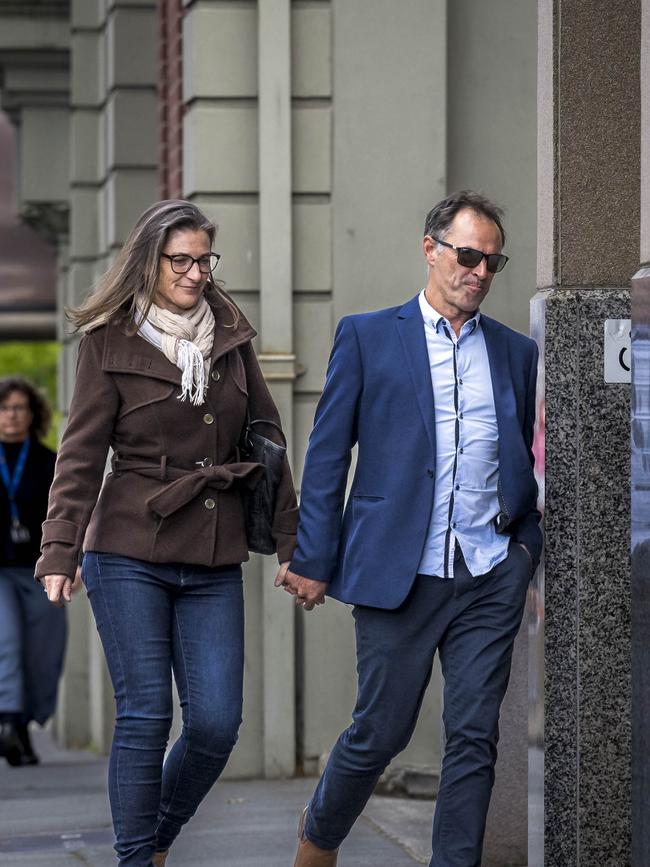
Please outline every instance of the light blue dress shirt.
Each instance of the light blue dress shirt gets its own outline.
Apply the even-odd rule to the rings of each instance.
[[[500,511],[497,488],[499,472],[498,455],[498,431],[489,362],[479,312],[463,326],[458,339],[449,322],[430,306],[423,290],[419,295],[429,359],[434,398],[436,455],[434,503],[427,538],[418,570],[420,574],[453,578],[455,545],[459,545],[470,573],[475,576],[487,573],[507,556],[509,536],[496,533],[494,520]]]

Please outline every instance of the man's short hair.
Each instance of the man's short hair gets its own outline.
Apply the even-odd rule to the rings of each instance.
[[[451,194],[439,202],[428,212],[425,223],[424,235],[434,237],[444,237],[459,210],[470,209],[494,222],[500,230],[503,246],[505,242],[505,231],[502,224],[503,210],[485,196],[470,190],[462,190]]]

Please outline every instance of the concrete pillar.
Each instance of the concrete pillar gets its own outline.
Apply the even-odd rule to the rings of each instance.
[[[282,416],[290,449],[292,444],[293,384],[295,377],[295,358],[293,351],[292,290],[292,130],[291,91],[291,0],[258,0],[258,114],[260,255],[260,363]],[[264,770],[266,778],[294,774],[296,755],[295,732],[295,608],[272,586],[277,564],[270,558],[264,558],[263,566],[264,633],[263,637],[264,683]]]
[[[534,4],[497,0],[482,4],[473,0],[456,0],[448,5],[447,189],[452,190],[469,188],[483,191],[505,208],[506,252],[511,258],[507,268],[496,279],[481,310],[525,334],[529,332],[530,288],[535,281],[536,213],[536,119],[531,109],[536,97],[536,67],[537,11]],[[501,712],[496,778],[487,823],[483,856],[483,867],[527,865],[528,831],[528,620],[525,615],[516,641],[509,687]],[[473,124],[480,125],[480,135],[467,135]]]
[[[589,867],[596,864],[630,864],[631,790],[629,479],[629,384],[604,381],[605,320],[630,318],[629,281],[639,262],[640,101],[639,97],[640,1],[580,0],[570,4],[539,0],[539,122],[538,295],[533,304],[535,319],[540,323],[545,383],[546,512],[545,597],[539,607],[545,614],[544,835],[531,835],[530,867]]]

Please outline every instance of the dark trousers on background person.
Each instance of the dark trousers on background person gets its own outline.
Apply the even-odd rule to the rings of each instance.
[[[34,568],[0,566],[0,712],[19,715],[24,723],[34,720],[41,724],[45,723],[55,711],[58,683],[62,670],[66,639],[66,616],[64,610],[54,607],[48,600],[41,585],[34,580]]]
[[[306,838],[322,849],[337,849],[361,813],[386,765],[407,745],[413,733],[437,648],[445,681],[443,718],[446,742],[433,826],[433,854],[429,867],[479,867],[487,813],[493,782],[497,749],[499,709],[507,687],[514,641],[522,618],[531,570],[530,557],[521,545],[511,544],[507,558],[485,575],[472,578],[458,549],[453,580],[419,575],[406,601],[396,611],[357,606],[354,610],[357,647],[358,693],[352,725],[339,737],[308,808],[305,824]]]
[[[86,553],[81,571],[103,646],[116,696],[116,724],[109,765],[109,792],[120,867],[149,867],[154,852],[167,850],[223,770],[236,741],[242,713],[243,645],[244,615],[241,567],[214,568],[176,564],[156,564],[104,553]],[[172,719],[172,670],[179,694],[183,721],[182,733],[163,762]]]

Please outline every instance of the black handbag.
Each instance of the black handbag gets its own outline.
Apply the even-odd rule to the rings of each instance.
[[[286,451],[286,441],[279,425],[270,420],[249,418],[241,441],[240,452],[243,460],[260,464],[264,469],[253,489],[243,488],[242,493],[248,549],[252,552],[263,554],[272,554],[276,552],[276,543],[271,532],[272,528],[278,489],[283,475]],[[279,445],[253,429],[257,425],[270,425],[278,430],[285,444]]]

